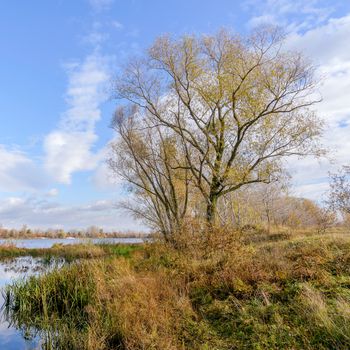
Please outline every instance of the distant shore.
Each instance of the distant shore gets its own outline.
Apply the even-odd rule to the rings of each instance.
[[[128,231],[124,232],[114,231],[105,231],[101,229],[97,228],[91,228],[84,230],[78,230],[66,231],[58,229],[59,230],[53,230],[49,229],[44,231],[40,230],[33,230],[28,228],[24,226],[23,228],[18,230],[14,229],[0,228],[0,239],[64,239],[99,238],[144,238],[150,235],[150,233],[144,232],[136,232]]]

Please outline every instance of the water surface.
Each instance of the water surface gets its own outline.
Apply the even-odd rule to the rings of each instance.
[[[22,248],[51,248],[55,244],[71,244],[88,243],[92,243],[96,244],[103,243],[118,244],[116,243],[132,244],[136,244],[144,242],[144,238],[64,238],[60,239],[42,238],[37,238],[33,239],[0,239],[0,244],[8,244],[10,243]]]
[[[42,258],[35,258],[27,256],[23,257],[19,257],[11,260],[0,261],[0,288],[2,291],[4,287],[19,278],[26,278],[30,276],[39,274],[43,272],[49,271],[54,268],[62,266],[65,263],[63,259],[52,260],[49,264],[43,262]],[[22,331],[18,330],[9,323],[3,310],[1,308],[0,317],[0,350],[29,350],[40,349],[40,337],[25,337]],[[2,292],[0,295],[0,305],[3,305],[4,301]]]

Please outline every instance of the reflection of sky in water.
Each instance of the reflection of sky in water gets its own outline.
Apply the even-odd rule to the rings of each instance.
[[[1,322],[0,327],[0,349],[7,350],[31,350],[38,349],[38,339],[32,340],[25,340],[22,336],[20,332],[13,328],[8,326],[10,325],[6,322]],[[2,304],[2,299],[1,302]]]
[[[0,262],[0,288],[1,288],[18,278],[25,278],[43,271],[43,266],[39,258],[25,257],[20,257],[12,260]],[[21,332],[10,326],[1,314],[0,327],[0,350],[31,350],[38,349],[39,343],[38,339],[30,340],[23,339]],[[0,305],[3,305],[4,300],[2,294],[0,294]],[[54,266],[48,265],[44,270],[48,270]],[[59,265],[63,265],[60,261]]]
[[[54,262],[54,265],[45,265],[45,268],[40,262],[40,258],[24,257],[20,257],[12,260],[4,261],[0,261],[0,290],[6,285],[18,278],[25,278],[32,275],[39,274],[40,272],[47,271],[55,266],[62,266],[63,262]],[[0,244],[5,244],[12,243],[19,247],[30,248],[50,248],[54,244],[60,243],[65,244],[70,244],[85,243],[89,242],[94,243],[142,243],[144,239],[134,238],[116,238],[94,239],[42,239],[26,239],[12,240],[0,239]],[[33,340],[27,340],[22,337],[22,333],[9,325],[2,315],[0,315],[0,350],[32,350],[40,348],[39,340],[37,338]],[[2,306],[4,301],[2,294],[0,292],[0,306]]]

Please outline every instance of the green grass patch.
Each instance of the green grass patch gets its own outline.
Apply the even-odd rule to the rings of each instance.
[[[7,259],[22,256],[42,257],[50,261],[50,258],[62,257],[67,261],[72,261],[78,259],[86,259],[110,256],[120,256],[129,257],[135,251],[143,249],[143,245],[137,244],[138,245],[128,244],[96,244],[89,243],[85,244],[75,244],[69,245],[59,244],[55,244],[50,248],[20,248],[13,245],[0,245],[0,259]]]

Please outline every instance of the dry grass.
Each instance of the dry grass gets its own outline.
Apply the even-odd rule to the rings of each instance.
[[[131,266],[125,261],[119,264],[95,265],[94,270],[97,282],[97,302],[100,309],[97,313],[95,308],[90,308],[90,315],[94,318],[93,322],[94,326],[90,328],[90,343],[91,349],[107,349],[121,341],[123,348],[128,349],[162,349],[166,350],[183,348],[179,341],[178,336],[181,332],[183,320],[189,317],[194,317],[189,300],[184,292],[178,289],[168,275],[163,273],[155,274],[144,272],[136,274]],[[105,335],[104,321],[100,318],[105,312],[113,316],[113,323],[109,326],[114,330],[112,339]],[[102,279],[101,270],[109,270]],[[105,344],[100,342],[101,337],[105,339]]]
[[[95,283],[85,291],[89,301],[84,308],[88,321],[78,335],[73,321],[70,328],[60,332],[60,345],[75,349],[92,349],[96,350],[119,349],[135,350],[148,349],[196,349],[200,350],[251,349],[348,349],[350,345],[350,235],[346,233],[315,234],[310,232],[286,236],[263,232],[241,233],[219,228],[201,235],[195,226],[188,226],[187,230],[175,236],[172,245],[156,242],[134,252],[130,258],[94,259],[80,266],[85,272],[75,276],[82,280],[87,275]],[[58,277],[62,271],[49,282],[54,284],[65,279]],[[249,235],[260,235],[260,239],[250,239]],[[62,313],[61,321],[70,316]],[[45,293],[48,299],[51,293]],[[40,288],[45,289],[45,282]]]

